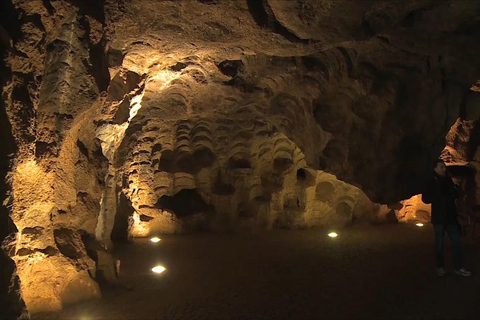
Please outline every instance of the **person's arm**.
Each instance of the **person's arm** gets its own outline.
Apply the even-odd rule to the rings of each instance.
[[[426,182],[426,187],[423,192],[422,195],[422,201],[427,204],[431,204],[433,201],[435,189],[433,183],[433,179],[428,179],[427,184]]]
[[[452,191],[453,196],[455,199],[460,197],[461,191],[462,191],[460,186],[456,183],[454,181],[451,177],[448,177],[449,181],[449,184]]]

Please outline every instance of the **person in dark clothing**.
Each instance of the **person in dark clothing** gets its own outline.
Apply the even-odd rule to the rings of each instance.
[[[435,254],[437,273],[440,277],[446,275],[444,267],[444,236],[447,232],[452,244],[454,271],[456,275],[466,276],[470,276],[472,272],[465,270],[463,265],[460,235],[458,227],[457,216],[456,199],[459,195],[459,187],[454,184],[451,178],[447,175],[445,163],[440,159],[435,162],[433,175],[429,179],[425,190],[422,196],[423,203],[431,204],[431,221],[434,226],[435,236]]]

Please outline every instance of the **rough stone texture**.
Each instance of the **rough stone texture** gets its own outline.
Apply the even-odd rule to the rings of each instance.
[[[95,279],[95,262],[87,256],[80,234],[84,232],[95,233],[103,180],[102,157],[95,145],[93,124],[86,111],[92,107],[98,96],[99,91],[89,59],[89,46],[93,36],[87,37],[87,30],[92,34],[93,27],[89,28],[81,9],[67,2],[57,1],[15,1],[10,5],[14,15],[4,25],[10,36],[7,42],[11,45],[6,60],[10,78],[4,88],[3,99],[18,151],[11,168],[11,217],[18,230],[16,241],[10,243],[12,259],[16,262],[22,296],[30,313],[51,310],[60,310],[64,304],[101,296]]]
[[[10,256],[12,247],[11,244],[15,239],[15,233],[17,230],[13,222],[9,216],[9,197],[7,194],[7,175],[9,164],[9,153],[15,151],[14,148],[13,138],[8,130],[10,126],[7,120],[3,103],[0,100],[0,132],[2,139],[0,139],[0,267],[0,319],[26,319],[28,314],[26,311],[25,305],[20,293],[19,278],[16,272],[16,266]]]
[[[288,228],[351,224],[355,219],[388,220],[391,210],[373,203],[392,203],[419,193],[429,164],[445,146],[444,137],[456,119],[478,120],[478,99],[474,93],[480,72],[479,1],[330,1],[296,0],[140,1],[13,0],[3,1],[1,39],[7,49],[3,100],[17,150],[10,168],[10,215],[18,230],[17,241],[11,242],[12,256],[17,265],[23,298],[30,312],[54,310],[77,300],[98,297],[97,274],[112,280],[115,261],[109,254],[114,240],[128,241],[131,237],[203,229],[214,230]],[[94,239],[96,244],[85,245],[86,239]]]
[[[443,147],[442,137],[457,118],[462,98],[477,76],[478,67],[467,61],[465,55],[473,57],[478,48],[473,40],[478,36],[473,29],[478,22],[474,15],[478,4],[471,2],[412,1],[406,4],[394,3],[349,2],[345,7],[343,2],[283,1],[254,2],[230,1],[207,4],[193,1],[177,2],[144,2],[123,4],[121,15],[112,7],[108,7],[106,20],[113,19],[115,28],[109,28],[110,49],[123,52],[123,67],[140,75],[149,75],[142,101],[143,113],[154,114],[158,112],[167,117],[186,118],[208,111],[213,104],[215,112],[229,112],[229,104],[237,108],[255,104],[264,116],[302,150],[309,165],[329,171],[341,179],[359,186],[375,201],[388,202],[404,198],[418,190],[429,160],[437,156]],[[345,25],[338,21],[318,25],[308,17],[298,20],[296,8],[319,7],[313,16],[318,17],[343,10],[350,24]],[[213,64],[225,67],[227,61],[241,60],[225,69],[225,80],[219,77]],[[310,30],[318,34],[323,27],[324,39],[305,38]],[[139,129],[146,124],[139,119],[133,119]],[[382,154],[382,161],[376,161],[378,154]],[[155,38],[154,33],[161,34],[161,39]],[[133,16],[145,17],[138,21]],[[298,33],[300,26],[306,32]],[[259,29],[256,22],[265,28]]]
[[[464,112],[464,117],[458,119],[452,127],[446,137],[446,147],[442,152],[441,156],[448,165],[451,174],[459,185],[461,186],[463,191],[458,203],[460,212],[470,216],[478,220],[477,213],[475,213],[476,208],[480,202],[480,127],[478,117],[470,121]],[[473,93],[470,97],[478,104],[477,100],[480,96],[478,93]],[[464,111],[468,111],[468,105],[474,104],[466,102],[464,105]]]
[[[11,207],[11,198],[8,193],[10,180],[8,173],[10,169],[10,161],[16,149],[14,140],[11,131],[11,126],[8,120],[5,108],[4,100],[0,98],[0,204],[0,319],[27,319],[28,315],[20,291],[19,278],[16,272],[16,267],[14,262],[10,257],[11,243],[15,238],[15,233],[17,229],[9,216]],[[2,57],[10,47],[6,30],[0,25],[0,33],[1,37],[0,46],[0,54]],[[9,79],[9,71],[4,61],[0,61],[0,86],[3,86]],[[8,12],[8,7],[2,8],[2,13]],[[1,18],[4,18],[2,14]]]
[[[398,222],[407,222],[426,223],[430,223],[431,217],[431,205],[428,205],[422,202],[421,195],[416,195],[400,202],[401,208],[400,207],[395,211],[397,218]]]

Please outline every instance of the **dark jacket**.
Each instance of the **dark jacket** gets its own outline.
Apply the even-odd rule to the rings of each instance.
[[[457,224],[457,211],[455,199],[459,196],[458,188],[449,176],[440,176],[434,172],[433,176],[427,181],[426,189],[422,195],[422,201],[427,204],[431,203],[431,222],[434,224]]]

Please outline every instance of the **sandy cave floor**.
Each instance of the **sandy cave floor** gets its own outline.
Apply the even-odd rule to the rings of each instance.
[[[411,224],[385,225],[378,226],[362,224],[341,230],[339,237],[333,239],[326,236],[329,230],[321,229],[302,231],[278,230],[264,233],[200,234],[177,236],[163,236],[161,242],[153,244],[146,239],[137,240],[134,244],[117,246],[115,254],[122,260],[121,281],[125,288],[104,289],[102,300],[85,302],[65,308],[61,313],[37,315],[33,319],[273,319],[369,319],[376,318],[399,319],[480,319],[480,239],[465,238],[464,251],[466,267],[475,272],[471,278],[463,278],[453,274],[450,256],[451,244],[447,243],[446,268],[449,274],[443,278],[435,276],[432,226],[417,227]],[[168,270],[158,276],[149,270],[158,263],[164,265]]]

